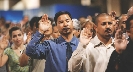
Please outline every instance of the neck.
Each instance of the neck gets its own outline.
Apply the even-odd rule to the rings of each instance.
[[[66,42],[70,42],[71,41],[73,37],[73,33],[66,35],[62,35],[62,36],[65,40]]]
[[[45,35],[43,39],[45,40],[49,40],[50,39],[50,35]]]
[[[19,49],[17,48],[22,49],[23,49],[24,44],[23,46],[23,44],[19,45],[14,45],[14,43],[12,48],[15,49]]]
[[[97,35],[99,40],[107,46],[108,45],[112,43],[112,41],[111,37],[109,38],[105,38],[101,37],[98,33]]]

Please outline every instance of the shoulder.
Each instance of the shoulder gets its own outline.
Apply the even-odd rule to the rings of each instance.
[[[4,51],[8,51],[13,50],[9,47],[4,50]]]
[[[8,54],[6,55],[10,54],[10,53],[12,49],[9,47],[4,50],[4,54]]]

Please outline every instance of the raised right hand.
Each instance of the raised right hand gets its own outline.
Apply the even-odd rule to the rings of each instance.
[[[80,42],[84,45],[90,44],[89,43],[91,39],[93,37],[89,35],[89,31],[90,32],[87,28],[83,28],[82,32],[81,30],[80,38]]]
[[[121,29],[119,29],[116,31],[115,38],[115,44],[116,52],[120,54],[121,53],[126,49],[128,41],[127,42],[126,35],[123,33],[122,33]]]
[[[0,49],[3,50],[8,46],[8,40],[7,36],[3,36],[1,40],[0,41]]]
[[[41,34],[45,34],[43,33],[50,28],[50,21],[48,19],[48,15],[46,14],[44,14],[39,22],[39,31]]]

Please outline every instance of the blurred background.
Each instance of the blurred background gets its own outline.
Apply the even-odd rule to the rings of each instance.
[[[16,23],[20,22],[23,18],[23,16],[27,15],[29,19],[30,19],[35,16],[40,16],[44,14],[44,13],[48,14],[52,19],[54,17],[55,13],[61,10],[65,10],[69,11],[72,15],[73,18],[77,18],[77,19],[82,16],[86,17],[90,15],[93,16],[97,13],[106,12],[108,13],[112,11],[116,11],[117,15],[118,16],[119,16],[124,13],[127,13],[128,9],[133,5],[133,0],[0,0],[0,17],[3,17],[7,20],[5,21],[10,21]]]

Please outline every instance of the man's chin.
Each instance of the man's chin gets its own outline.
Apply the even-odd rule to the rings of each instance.
[[[68,35],[72,32],[63,32],[65,33],[61,33],[64,35]]]

